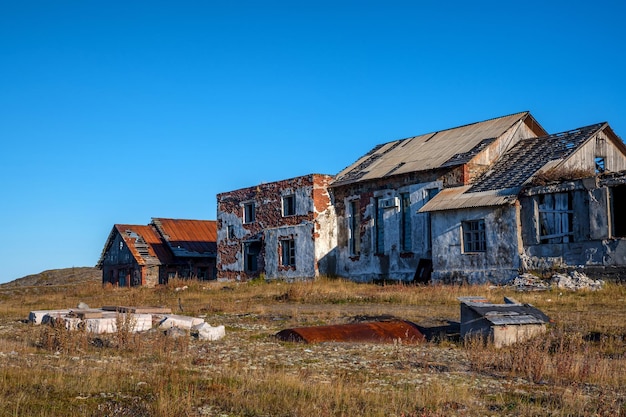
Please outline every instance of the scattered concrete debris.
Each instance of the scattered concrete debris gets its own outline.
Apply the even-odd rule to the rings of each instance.
[[[225,336],[225,326],[222,325],[214,327],[205,322],[201,323],[192,327],[192,335],[196,336],[200,340],[206,340],[213,341],[221,339]]]
[[[39,310],[31,311],[29,315],[29,322],[37,325],[62,322],[68,330],[84,329],[90,333],[96,334],[115,333],[119,325],[131,332],[141,332],[150,330],[156,327],[172,337],[178,337],[183,334],[187,335],[192,334],[197,336],[199,340],[219,340],[225,336],[225,326],[212,327],[201,318],[170,314],[172,309],[160,307],[105,306],[99,309],[93,308],[79,309]],[[80,302],[79,307],[89,306]]]
[[[559,274],[553,275],[551,282],[553,286],[574,291],[581,290],[590,290],[594,291],[602,289],[605,283],[603,280],[595,280],[590,278],[586,275],[577,271],[572,271],[569,275]]]
[[[277,339],[285,341],[309,343],[332,342],[364,342],[387,343],[401,342],[402,343],[420,343],[425,341],[425,337],[414,323],[408,321],[396,320],[390,320],[388,321],[366,322],[337,325],[306,327],[287,329],[283,330],[276,334]]]
[[[568,274],[556,273],[549,279],[543,279],[532,274],[526,273],[516,277],[510,285],[514,287],[519,291],[544,291],[553,288],[565,289],[573,291],[584,290],[589,290],[594,291],[602,289],[605,283],[603,280],[593,280],[583,273],[576,271],[572,271]]]
[[[461,314],[460,334],[462,338],[473,336],[480,336],[492,342],[496,348],[523,341],[546,331],[547,324],[551,322],[550,318],[538,309],[529,304],[523,304],[512,298],[504,297],[505,304],[493,304],[483,297],[459,297]]]

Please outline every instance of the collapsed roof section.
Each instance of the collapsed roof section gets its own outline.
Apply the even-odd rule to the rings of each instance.
[[[626,147],[619,137],[615,134],[607,123],[603,122],[560,133],[538,137],[522,139],[508,151],[487,171],[471,185],[442,190],[439,194],[421,208],[418,212],[431,212],[466,208],[495,206],[509,204],[513,204],[524,187],[528,186],[538,174],[563,167],[574,154],[595,138],[602,132],[603,137],[607,137],[611,142],[622,154],[626,155]]]

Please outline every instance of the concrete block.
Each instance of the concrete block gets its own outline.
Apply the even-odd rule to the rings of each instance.
[[[38,310],[29,312],[29,322],[36,324],[42,324],[45,316],[48,315],[59,318],[65,315],[69,314],[70,310]]]
[[[197,332],[199,340],[206,340],[213,341],[221,339],[225,336],[225,326],[221,325],[214,327],[205,322],[201,323],[192,327],[192,331]]]
[[[175,315],[164,315],[164,319],[160,322],[158,327],[161,329],[166,330],[172,327],[176,327],[181,329],[190,330],[193,326],[201,324],[205,321],[201,318],[191,317],[187,316]]]

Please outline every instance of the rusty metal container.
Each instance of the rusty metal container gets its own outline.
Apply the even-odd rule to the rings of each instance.
[[[276,337],[284,341],[310,343],[331,342],[363,342],[386,343],[400,342],[403,343],[421,343],[426,339],[414,323],[408,321],[396,320],[386,321],[370,322],[336,325],[294,328],[283,330],[276,334]]]

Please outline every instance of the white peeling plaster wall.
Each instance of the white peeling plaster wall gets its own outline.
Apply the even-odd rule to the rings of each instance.
[[[278,228],[268,229],[264,230],[265,248],[265,271],[267,279],[286,279],[311,278],[315,277],[315,254],[313,238],[313,223],[307,223],[295,226],[287,226]],[[286,238],[293,238],[295,242],[295,256],[296,262],[295,269],[281,269],[280,240]]]
[[[373,196],[381,198],[400,198],[401,193],[409,193],[410,203],[409,211],[411,218],[411,251],[405,251],[401,250],[401,213],[400,206],[384,210],[384,251],[383,256],[376,255],[374,219],[376,215],[376,209],[373,198],[365,209],[364,218],[369,218],[361,242],[361,253],[358,258],[350,255],[348,246],[338,248],[337,273],[359,282],[366,282],[374,279],[385,278],[408,281],[413,279],[420,258],[430,258],[429,225],[429,214],[416,212],[428,201],[429,189],[441,189],[441,181],[425,183],[414,184],[394,190],[387,190],[375,192]],[[349,229],[349,216],[336,219],[344,223],[345,231]],[[348,207],[351,200],[359,196],[355,195],[345,199],[345,206]]]
[[[217,231],[217,239],[218,245],[239,246],[241,245],[241,239],[245,237],[250,232],[242,226],[242,218],[232,213],[218,211],[217,218],[218,224],[223,225]],[[229,264],[221,264],[221,256],[218,251],[217,258],[217,262],[224,271],[243,271],[244,267],[243,257],[240,249],[236,255],[236,262]],[[228,236],[228,225],[232,225],[236,239],[229,241]]]
[[[476,208],[461,210],[451,210],[432,213],[433,259],[433,271],[432,278],[433,282],[465,282],[476,284],[489,282],[496,283],[507,282],[516,276],[520,267],[520,257],[521,239],[519,233],[519,210],[517,205],[496,207]],[[463,221],[479,220],[483,218],[485,222],[486,244],[486,251],[481,253],[463,253],[463,246],[461,225]]]

